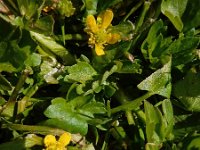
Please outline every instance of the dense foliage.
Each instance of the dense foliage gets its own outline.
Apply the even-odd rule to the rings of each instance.
[[[0,150],[25,149],[45,149],[44,138],[52,137],[55,147],[59,146],[63,148],[68,144],[67,149],[71,150],[82,149],[88,150],[99,149],[105,150],[109,149],[120,150],[143,149],[147,150],[170,149],[200,149],[200,52],[199,48],[200,26],[200,0],[195,0],[60,0],[0,0],[0,128]],[[62,145],[58,143],[68,136],[71,132],[71,142],[67,141]],[[46,149],[51,150],[47,143]]]

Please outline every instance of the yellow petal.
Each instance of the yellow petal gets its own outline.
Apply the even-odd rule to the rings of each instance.
[[[104,49],[103,45],[99,44],[95,44],[95,51],[98,56],[104,55],[105,53],[103,49]]]
[[[86,24],[89,29],[94,33],[98,32],[98,27],[95,19],[93,15],[88,15],[86,19]]]
[[[116,33],[111,34],[110,32],[107,37],[107,43],[109,44],[113,44],[117,43],[120,39],[120,35]]]
[[[111,23],[113,19],[113,15],[114,16],[112,11],[111,10],[107,10],[101,15],[99,16],[102,18],[102,22],[101,27],[102,28],[106,29]]]
[[[55,136],[51,135],[47,135],[46,137],[45,135],[44,142],[45,146],[48,147],[51,145],[56,145],[56,141],[57,143]]]
[[[64,147],[70,143],[71,138],[71,134],[67,132],[66,132],[62,134],[59,139],[58,142],[60,142],[62,145]]]

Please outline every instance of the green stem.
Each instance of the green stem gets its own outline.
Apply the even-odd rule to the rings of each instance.
[[[65,131],[61,129],[53,128],[45,126],[37,126],[29,125],[13,124],[3,124],[2,127],[5,128],[9,128],[13,130],[24,131],[26,131],[32,133],[37,133],[45,135],[47,134],[51,134],[57,136],[58,136],[67,131]]]
[[[25,81],[30,72],[30,70],[26,69],[22,72],[22,73],[18,81],[16,86],[15,87],[8,101],[3,107],[0,111],[1,114],[6,116],[13,117],[12,121],[13,120],[14,122],[15,118],[15,117],[17,113],[16,103],[18,94],[21,89],[22,88]]]
[[[128,102],[128,98],[127,97],[121,88],[116,92],[115,97],[121,104],[126,104]],[[135,124],[134,118],[131,110],[126,110],[125,112],[127,119],[129,125]],[[112,114],[112,109],[111,112]]]
[[[136,33],[138,30],[142,25],[144,21],[146,15],[150,7],[151,3],[150,2],[146,2],[145,0],[142,12],[136,24],[135,31]]]
[[[18,115],[19,113],[24,111],[26,107],[26,105],[29,99],[36,93],[39,88],[39,86],[40,85],[36,84],[34,85],[29,89],[24,97],[19,101],[18,102]]]
[[[65,31],[64,18],[62,18],[61,21],[61,26],[62,36],[62,40],[64,46],[65,44]]]
[[[0,18],[1,18],[5,21],[9,23],[12,23],[12,20],[7,16],[0,13]]]
[[[128,102],[127,102],[124,104],[120,106],[116,107],[112,109],[111,108],[111,113],[113,114],[118,112],[121,111],[133,110],[139,107],[140,106],[142,101],[152,96],[154,94],[151,92],[147,92],[146,94],[132,101]]]
[[[125,111],[125,112],[127,119],[129,125],[135,125],[135,123],[132,111],[128,110],[129,111]]]
[[[110,134],[110,132],[107,132],[105,136],[105,139],[102,146],[101,150],[107,150],[108,149],[108,145]]]
[[[107,104],[107,111],[108,117],[111,117],[111,112],[110,101],[108,99]]]
[[[144,0],[140,0],[130,11],[123,19],[122,21],[126,21],[139,7],[143,4]]]
[[[17,6],[15,4],[12,0],[7,0],[10,5],[11,6],[13,6],[11,7],[15,9],[15,11],[18,10]],[[11,9],[11,8],[10,7],[10,9]],[[12,10],[12,12],[13,12],[13,11]]]
[[[16,101],[17,96],[19,92],[23,86],[24,83],[30,72],[30,70],[26,69],[22,72],[22,73],[19,79],[17,84],[14,89],[8,101],[8,103]]]
[[[79,34],[65,34],[63,38],[63,35],[58,36],[57,35],[56,40],[63,40],[64,37],[64,40],[86,40],[89,38],[85,35]]]
[[[4,40],[7,41],[9,41],[12,37],[16,31],[17,29],[17,27],[14,27],[14,28],[8,35]]]

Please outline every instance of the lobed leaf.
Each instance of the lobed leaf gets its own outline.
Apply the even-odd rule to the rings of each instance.
[[[182,31],[183,27],[183,23],[181,19],[181,17],[185,10],[187,5],[188,0],[162,0],[161,9],[162,13],[169,18],[169,19],[175,27],[179,32]]]
[[[69,75],[66,75],[64,80],[67,81],[74,81],[82,83],[86,83],[85,82],[93,79],[93,76],[97,75],[97,73],[89,63],[83,62],[78,62],[78,63],[74,65],[69,67],[68,69]]]
[[[181,80],[176,83],[175,82],[174,88],[174,92],[173,92],[176,97],[177,97],[187,110],[200,112],[200,78],[200,73],[198,73],[194,70],[190,70],[187,74],[184,79]]]
[[[169,98],[171,94],[171,85],[171,60],[166,64],[160,69],[159,69],[152,74],[141,82],[141,83],[136,86],[141,90],[146,90],[155,94],[157,94],[163,96],[167,98]]]

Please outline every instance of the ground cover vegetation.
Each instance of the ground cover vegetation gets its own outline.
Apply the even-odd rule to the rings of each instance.
[[[160,149],[167,150],[193,150],[200,149],[200,57],[199,43],[200,31],[200,0],[195,0],[0,0],[0,150],[42,149],[51,150],[95,150],[130,150],[135,149],[140,150],[156,150]]]

